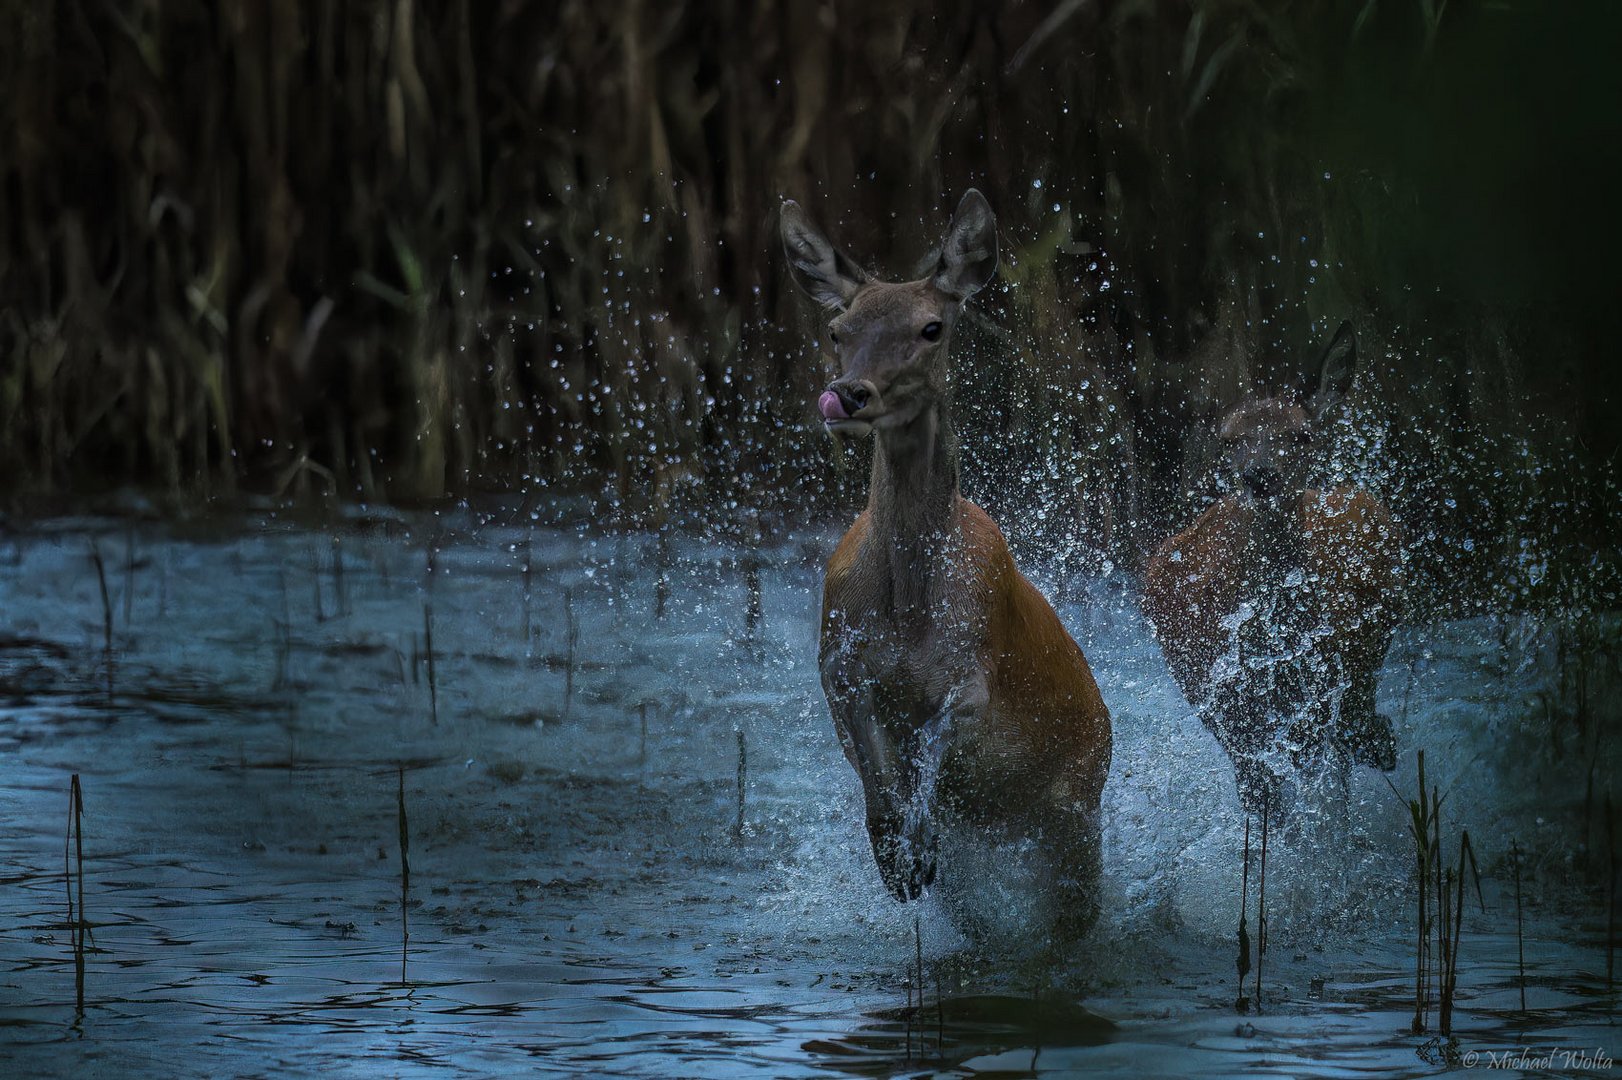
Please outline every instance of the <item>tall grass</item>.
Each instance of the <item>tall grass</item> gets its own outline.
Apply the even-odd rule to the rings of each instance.
[[[1417,898],[1415,969],[1415,1011],[1410,1030],[1415,1034],[1424,1033],[1430,997],[1427,984],[1434,984],[1440,1037],[1451,1041],[1467,883],[1473,881],[1478,902],[1485,913],[1485,905],[1475,853],[1467,829],[1460,832],[1457,860],[1451,864],[1446,863],[1441,826],[1441,810],[1445,797],[1438,786],[1426,787],[1424,751],[1418,751],[1418,794],[1405,802],[1410,814],[1409,829],[1414,851]]]
[[[810,316],[784,286],[773,238],[778,197],[797,196],[863,259],[893,275],[912,271],[964,185],[980,185],[996,205],[1009,258],[968,333],[958,393],[971,488],[1000,508],[1043,506],[1026,530],[1079,560],[1134,559],[1208,484],[1212,417],[1246,387],[1290,378],[1321,329],[1353,316],[1396,425],[1380,459],[1407,463],[1390,494],[1421,530],[1491,515],[1453,490],[1502,489],[1488,478],[1516,465],[1503,438],[1482,453],[1471,432],[1518,433],[1540,413],[1539,451],[1572,445],[1602,462],[1618,443],[1601,388],[1618,386],[1604,324],[1608,253],[1564,241],[1615,224],[1616,140],[1593,137],[1615,98],[1602,4],[1452,3],[1447,8],[1341,0],[1308,8],[1205,0],[971,4],[943,13],[901,1],[474,4],[467,0],[174,4],[129,0],[43,5],[3,0],[0,30],[0,461],[11,488],[44,493],[128,480],[202,497],[248,488],[286,496],[427,499],[489,487],[590,490],[640,521],[663,475],[693,475],[715,508],[739,497],[811,510],[838,502],[810,405],[822,375]],[[1446,454],[1481,479],[1433,474]]]

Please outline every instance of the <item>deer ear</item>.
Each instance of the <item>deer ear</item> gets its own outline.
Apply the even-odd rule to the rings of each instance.
[[[953,217],[942,243],[940,256],[933,277],[933,284],[942,291],[960,300],[966,300],[990,281],[996,271],[998,260],[995,217],[988,202],[978,190],[971,188],[964,195]]]
[[[837,249],[814,227],[798,204],[791,200],[785,200],[780,210],[780,231],[791,276],[800,289],[823,307],[844,309],[867,278],[865,273]]]
[[[1321,360],[1317,371],[1305,389],[1314,415],[1321,416],[1340,403],[1350,389],[1356,373],[1357,361],[1355,336],[1349,320],[1341,324]]]

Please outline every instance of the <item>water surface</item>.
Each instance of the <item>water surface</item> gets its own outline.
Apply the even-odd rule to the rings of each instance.
[[[1412,1035],[1414,914],[1404,807],[1381,776],[1362,769],[1270,853],[1270,933],[1260,1015],[1235,1013],[1234,935],[1243,826],[1228,764],[1176,692],[1123,580],[1053,581],[1031,568],[1088,655],[1115,721],[1115,755],[1106,801],[1106,918],[1067,964],[974,955],[935,899],[904,909],[882,891],[868,853],[856,781],[838,750],[815,673],[814,613],[828,530],[782,535],[761,548],[678,536],[663,553],[651,538],[460,517],[371,516],[313,529],[264,517],[221,528],[85,519],[16,524],[0,540],[0,1063],[13,1075],[494,1074],[520,1069],[649,1076],[1151,1074],[1420,1075],[1450,1067],[1434,1035]],[[1602,900],[1583,871],[1583,807],[1593,759],[1549,736],[1548,710],[1559,700],[1555,645],[1545,628],[1514,619],[1404,628],[1390,653],[1380,706],[1399,719],[1399,791],[1412,793],[1417,749],[1447,796],[1445,830],[1469,829],[1481,856],[1487,911],[1466,907],[1454,1062],[1517,1049],[1618,1053]],[[69,778],[82,776],[85,910],[91,926],[79,1009],[65,875]],[[1522,848],[1526,1009],[1522,1011],[1508,849]],[[409,943],[401,942],[401,775],[410,847]],[[1018,882],[988,898],[1019,937]]]

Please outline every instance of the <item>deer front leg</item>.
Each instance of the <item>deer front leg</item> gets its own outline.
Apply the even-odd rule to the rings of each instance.
[[[938,783],[942,762],[953,746],[956,731],[971,730],[985,706],[986,696],[982,680],[962,682],[934,705],[899,702],[880,685],[830,697],[842,742],[862,781],[870,841],[881,878],[892,895],[904,902],[920,898],[935,878],[938,843]]]
[[[868,830],[875,860],[885,887],[902,902],[918,898],[934,877],[933,844],[918,844],[906,829],[906,771],[901,745],[881,714],[874,679],[847,656],[824,656],[823,682],[837,734],[862,787]]]
[[[920,897],[935,877],[942,801],[952,798],[954,811],[961,811],[961,776],[946,776],[951,760],[960,763],[973,758],[984,731],[989,695],[984,677],[973,671],[960,673],[932,686],[914,705],[899,712],[904,722],[889,729],[895,737],[892,743],[897,752],[897,782],[878,806],[870,804],[869,827],[875,853],[890,890],[902,900]]]
[[[849,710],[841,727],[863,788],[867,827],[876,864],[886,887],[897,900],[905,902],[920,898],[935,876],[936,838],[925,817],[915,807],[915,769],[902,742],[870,705]]]

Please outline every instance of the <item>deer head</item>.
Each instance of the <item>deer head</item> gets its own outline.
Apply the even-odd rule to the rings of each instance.
[[[1313,373],[1299,390],[1263,398],[1249,398],[1230,410],[1220,425],[1219,434],[1227,468],[1252,498],[1273,503],[1288,502],[1307,488],[1312,468],[1325,452],[1323,432],[1325,420],[1343,400],[1353,381],[1356,368],[1356,345],[1350,323],[1342,323]]]
[[[781,233],[792,278],[806,294],[833,313],[828,332],[841,373],[818,399],[827,429],[857,435],[906,425],[946,397],[948,341],[964,302],[988,282],[998,266],[994,216],[984,196],[972,188],[962,198],[944,238],[933,273],[919,280],[899,284],[872,280],[812,226],[798,204],[786,200],[781,211]]]

